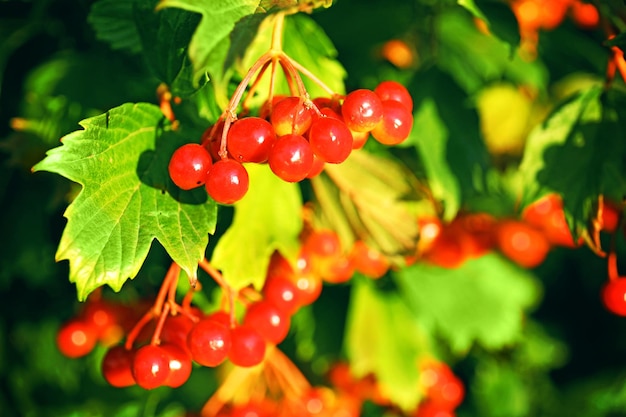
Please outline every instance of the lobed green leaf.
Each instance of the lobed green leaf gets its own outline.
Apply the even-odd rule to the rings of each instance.
[[[189,55],[193,64],[193,79],[197,81],[206,73],[219,80],[223,77],[225,69],[224,64],[231,43],[230,36],[237,22],[244,17],[255,13],[260,0],[224,0],[217,2],[206,0],[160,0],[156,9],[161,9],[173,7],[200,14],[202,17],[189,44]]]
[[[626,183],[623,179],[623,174],[626,169],[626,147],[623,142],[622,138],[626,129],[626,115],[623,110],[626,95],[619,91],[605,92],[601,86],[594,86],[568,99],[555,109],[546,121],[535,129],[529,136],[520,168],[520,173],[523,183],[522,208],[542,195],[551,192],[556,192],[562,196],[567,217],[573,231],[585,225],[592,212],[594,202],[601,193],[619,201],[626,191]]]
[[[528,308],[537,302],[540,294],[538,285],[531,273],[514,265],[497,254],[489,254],[480,258],[467,261],[460,267],[455,269],[446,269],[424,263],[419,263],[398,272],[397,279],[409,304],[419,321],[448,342],[452,350],[458,353],[466,352],[475,342],[488,349],[499,349],[516,341],[523,327],[524,315]]]
[[[477,112],[466,105],[467,95],[448,74],[436,69],[431,69],[417,74],[411,85],[411,91],[416,91],[414,98],[415,107],[413,128],[406,144],[415,146],[421,158],[434,197],[444,205],[443,217],[450,221],[461,207],[462,202],[467,200],[473,194],[485,188],[485,176],[490,163],[488,154],[479,132],[479,124]]]
[[[133,12],[133,7],[137,2],[122,0],[99,0],[94,2],[91,6],[87,20],[95,32],[96,38],[109,44],[112,49],[122,50],[126,50],[132,53],[139,53],[142,49],[140,37],[135,22]]]
[[[173,94],[184,97],[193,93],[198,88],[194,84],[192,67],[188,55],[188,46],[201,18],[199,14],[179,9],[167,9],[155,11],[157,0],[134,3],[133,14],[142,46],[143,54],[151,70],[160,80],[168,85]]]
[[[127,103],[100,115],[81,122],[82,130],[71,133],[62,139],[63,145],[49,151],[44,159],[35,166],[32,170],[54,172],[82,185],[81,191],[65,212],[67,222],[56,255],[56,260],[68,260],[70,264],[70,281],[76,283],[79,300],[84,300],[91,291],[106,284],[118,292],[126,280],[135,277],[148,253],[152,241],[156,238],[164,247],[170,256],[191,276],[195,276],[198,262],[202,259],[208,240],[208,234],[214,231],[216,220],[216,206],[203,189],[183,192],[173,185],[167,172],[167,164],[173,149],[190,140],[180,134],[165,131],[164,118],[158,107],[147,103]]]

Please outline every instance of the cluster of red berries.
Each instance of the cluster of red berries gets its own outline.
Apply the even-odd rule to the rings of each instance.
[[[282,342],[288,334],[291,317],[300,307],[314,301],[321,291],[321,287],[313,289],[309,278],[298,280],[284,273],[291,267],[283,258],[276,256],[270,266],[265,284],[259,298],[246,305],[245,312],[241,320],[223,310],[205,314],[193,307],[176,315],[166,316],[157,343],[147,343],[130,349],[123,345],[111,347],[104,357],[102,365],[103,376],[112,385],[118,387],[137,385],[147,390],[162,386],[177,387],[182,385],[190,376],[194,364],[213,368],[228,360],[236,366],[251,367],[260,364],[264,359],[268,345],[276,345]]]
[[[56,343],[60,352],[67,357],[76,358],[85,356],[92,352],[99,343],[105,346],[110,346],[120,341],[129,326],[129,318],[138,316],[134,310],[107,300],[99,299],[100,300],[90,299],[85,304],[81,312],[64,323],[57,332]]]
[[[425,398],[420,403],[412,417],[454,417],[454,412],[462,402],[465,396],[465,387],[462,381],[452,370],[446,363],[433,359],[423,360],[420,364],[420,386]]]
[[[350,248],[344,248],[337,233],[330,229],[318,229],[312,231],[304,237],[301,250],[304,258],[308,259],[312,270],[322,281],[330,283],[341,283],[349,281],[356,272],[373,279],[381,278],[390,269],[390,263],[387,257],[377,249],[362,240],[356,240]]]
[[[413,125],[412,98],[404,86],[394,81],[382,81],[374,90],[360,89],[351,92],[344,97],[319,97],[312,100],[295,96],[276,96],[262,107],[258,116],[248,116],[240,118],[229,124],[223,119],[207,130],[201,144],[193,143],[183,145],[174,152],[169,163],[169,176],[179,188],[187,190],[205,185],[209,195],[218,203],[231,204],[242,198],[248,190],[249,180],[244,163],[267,163],[274,174],[288,182],[297,182],[315,176],[321,172],[325,163],[337,164],[343,162],[353,150],[363,146],[370,135],[379,142],[388,145],[399,144],[407,138]]]
[[[420,362],[419,367],[420,373],[419,388],[423,398],[415,409],[407,414],[412,417],[454,417],[454,411],[462,402],[465,396],[465,385],[446,363],[430,358]],[[348,363],[338,362],[332,366],[328,374],[329,380],[335,390],[345,398],[351,398],[354,407],[360,410],[363,403],[368,401],[382,407],[393,407],[391,400],[383,393],[374,375],[370,374],[357,378],[353,376]]]
[[[246,402],[235,404],[227,404],[220,410],[216,417],[309,417],[358,417],[360,413],[360,407],[353,399],[329,387],[320,385],[311,387],[297,398],[285,397],[275,398],[265,397],[261,399],[252,399]]]
[[[289,332],[291,316],[301,307],[312,303],[320,296],[324,282],[345,282],[357,271],[373,278],[379,278],[390,268],[387,258],[358,240],[351,250],[345,253],[335,232],[327,229],[308,230],[296,260],[292,263],[277,251],[271,257],[262,291],[245,293],[245,312],[240,320],[224,310],[206,314],[191,306],[179,308],[175,315],[167,314],[160,325],[158,337],[154,337],[160,316],[155,314],[139,327],[140,332],[132,337],[132,343],[119,344],[123,337],[133,331],[147,313],[106,300],[88,301],[81,313],[64,324],[59,331],[57,339],[59,349],[64,355],[74,358],[86,355],[91,352],[100,339],[108,349],[102,361],[102,376],[114,387],[138,385],[148,390],[162,386],[177,387],[189,379],[194,362],[201,366],[216,367],[228,359],[235,365],[245,367],[255,366],[263,361],[268,345],[279,345]],[[154,306],[147,306],[148,312]]]
[[[583,244],[582,239],[575,240],[568,226],[563,209],[562,201],[558,195],[550,194],[527,206],[520,218],[496,218],[486,213],[461,213],[449,223],[444,225],[436,218],[419,219],[421,231],[420,247],[421,255],[425,260],[442,267],[455,268],[461,265],[465,260],[479,257],[492,250],[496,250],[524,268],[534,268],[542,263],[552,248],[557,247],[577,248]],[[601,231],[612,232],[618,227],[619,209],[616,204],[606,203],[602,215]]]

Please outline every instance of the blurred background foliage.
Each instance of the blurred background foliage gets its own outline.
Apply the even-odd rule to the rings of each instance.
[[[217,386],[216,370],[195,369],[189,382],[177,390],[162,388],[148,392],[135,387],[121,390],[107,386],[99,372],[102,346],[86,358],[76,360],[63,357],[54,346],[55,331],[78,310],[75,287],[69,283],[67,263],[54,263],[54,254],[64,226],[63,212],[79,188],[61,177],[45,173],[32,174],[30,169],[63,135],[77,129],[77,122],[125,102],[158,102],[155,91],[163,74],[151,73],[145,55],[139,54],[132,34],[120,37],[120,43],[102,41],[104,27],[113,27],[117,35],[128,29],[117,19],[99,23],[91,13],[97,2],[79,0],[0,1],[0,300],[0,415],[5,416],[145,416],[180,416],[186,411],[198,411]],[[477,191],[471,178],[458,178],[462,191],[458,205],[471,210],[506,215],[514,213],[516,186],[506,181],[518,167],[528,134],[558,102],[576,91],[602,83],[609,55],[602,30],[582,30],[568,17],[555,28],[541,31],[531,58],[518,54],[519,30],[509,4],[496,1],[478,1],[497,37],[484,37],[469,9],[449,0],[339,0],[330,8],[310,15],[332,41],[346,73],[345,89],[372,88],[382,79],[397,79],[408,85],[417,103],[430,99],[437,101],[441,122],[454,137],[485,142],[485,153],[477,156],[486,173],[488,193]],[[527,285],[503,275],[497,289],[505,299],[531,306],[523,328],[512,345],[491,349],[489,343],[475,344],[463,342],[463,318],[451,318],[439,349],[467,386],[467,398],[457,411],[458,416],[504,417],[529,416],[626,416],[626,320],[605,312],[598,295],[606,277],[606,261],[585,247],[576,250],[564,248],[553,249],[544,263],[532,271],[528,301],[515,301],[518,292],[529,291]],[[326,286],[319,301],[295,316],[291,332],[283,347],[312,381],[324,382],[323,374],[331,363],[344,355],[344,333],[351,291],[348,285]],[[125,285],[123,293],[106,295],[128,301],[152,297],[167,267],[167,254],[156,244],[138,277]],[[431,279],[450,279],[446,292],[472,291],[455,282],[453,276],[435,276]],[[372,404],[364,408],[364,416],[379,416],[383,411]],[[215,103],[201,105],[205,119],[215,115]],[[432,174],[423,162],[411,162],[418,173]],[[393,333],[394,326],[382,321],[377,328]],[[453,162],[448,168],[454,174],[465,171]],[[491,269],[495,281],[506,269]],[[624,254],[623,239],[618,239],[618,253]],[[568,160],[562,170],[577,170]],[[210,287],[203,303],[211,305]],[[420,287],[406,289],[420,296]],[[393,151],[402,159],[404,149]],[[182,82],[180,92],[191,88]]]

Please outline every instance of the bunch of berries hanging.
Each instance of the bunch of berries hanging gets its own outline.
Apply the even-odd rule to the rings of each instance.
[[[245,163],[268,164],[273,173],[287,182],[298,182],[319,174],[326,163],[338,164],[346,160],[353,149],[362,148],[370,135],[383,145],[396,145],[406,140],[413,126],[413,100],[404,85],[394,81],[383,81],[373,89],[357,89],[346,95],[337,94],[311,73],[284,53],[277,45],[261,56],[251,67],[234,92],[227,107],[216,123],[207,129],[200,143],[188,143],[177,149],[169,160],[169,175],[175,185],[184,190],[205,186],[210,197],[220,204],[233,204],[245,195],[250,185]],[[247,100],[255,94],[260,81],[268,68],[272,68],[269,97],[255,116],[247,108]],[[287,95],[273,95],[277,67],[283,71],[291,92]],[[329,95],[311,99],[303,83],[302,73],[322,88]]]

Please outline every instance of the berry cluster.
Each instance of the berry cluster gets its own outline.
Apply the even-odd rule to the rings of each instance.
[[[569,16],[574,24],[578,27],[585,30],[590,30],[598,28],[600,24],[600,14],[596,6],[590,2],[579,0],[511,0],[511,7],[517,19],[519,26],[522,39],[522,48],[527,52],[534,56],[537,52],[537,47],[540,30],[552,30],[560,26],[566,17]]]
[[[216,201],[223,204],[231,204],[242,198],[246,193],[250,183],[244,163],[267,163],[274,174],[288,182],[297,182],[314,176],[321,172],[325,163],[337,164],[343,162],[353,150],[363,147],[370,134],[376,140],[385,145],[397,145],[408,137],[413,124],[412,99],[405,87],[394,81],[382,81],[374,90],[360,89],[351,92],[345,96],[319,97],[312,100],[305,96],[276,96],[269,100],[261,109],[258,116],[248,116],[233,120],[222,118],[207,130],[201,144],[192,143],[183,145],[173,153],[168,167],[171,180],[180,188],[187,190],[204,185],[209,195]]]
[[[116,387],[139,386],[147,390],[163,386],[180,387],[190,377],[194,363],[200,366],[215,367],[228,360],[238,367],[252,367],[264,361],[268,347],[280,344],[289,332],[291,316],[303,306],[313,303],[321,293],[324,282],[345,282],[357,271],[373,278],[379,278],[390,268],[387,259],[360,240],[347,253],[343,251],[337,233],[326,228],[307,232],[296,260],[292,263],[278,252],[272,254],[263,288],[258,292],[250,288],[242,288],[237,298],[245,307],[241,317],[237,317],[229,310],[219,310],[206,314],[190,304],[190,298],[182,305],[178,305],[171,299],[167,302],[162,299],[147,307],[141,302],[142,311],[100,299],[88,301],[81,314],[65,323],[58,332],[59,350],[68,357],[81,357],[91,352],[100,339],[108,348],[102,362],[102,374],[109,384]],[[164,281],[162,295],[174,288],[179,269],[173,267]],[[217,274],[208,263],[204,261],[199,265],[210,274]],[[118,344],[125,335],[126,343]]]
[[[243,317],[239,320],[227,311],[221,310],[206,314],[193,307],[181,310],[178,315],[165,315],[158,337],[152,337],[151,342],[137,346],[119,345],[110,348],[103,359],[102,370],[105,379],[112,385],[118,387],[138,385],[146,390],[162,386],[179,387],[190,377],[193,363],[208,367],[215,367],[228,360],[236,366],[251,367],[259,364],[264,360],[268,344],[276,345],[282,342],[288,334],[291,315],[304,305],[314,300],[322,289],[316,289],[317,295],[312,294],[309,280],[295,281],[293,276],[285,275],[286,261],[277,256],[268,271],[268,277],[261,294],[253,294],[255,299],[247,302]]]
[[[127,318],[137,316],[134,310],[107,300],[91,297],[85,304],[81,312],[76,316],[63,323],[57,333],[56,342],[59,351],[65,356],[71,358],[82,357],[91,353],[98,343],[106,346],[110,346],[120,341],[129,324]]]
[[[425,398],[420,404],[414,414],[414,417],[454,417],[454,411],[462,402],[465,396],[465,387],[461,379],[456,375],[446,363],[433,359],[427,359],[420,362],[420,386]]]
[[[298,398],[282,397],[277,398],[265,397],[261,399],[252,399],[246,402],[235,404],[227,404],[219,410],[217,417],[242,417],[246,416],[265,417],[305,417],[328,416],[356,417],[360,416],[360,409],[353,399],[328,387],[319,385],[308,388]]]
[[[486,213],[461,213],[449,223],[444,225],[436,218],[420,219],[421,235],[419,251],[425,260],[442,267],[455,268],[461,265],[465,260],[478,257],[492,250],[497,250],[505,256],[524,268],[534,268],[541,264],[553,247],[561,247],[576,248],[582,245],[582,239],[574,240],[565,218],[561,198],[555,194],[550,194],[531,204],[525,209],[520,218],[496,218]],[[608,222],[615,222],[607,218],[613,215],[609,208],[604,212],[608,223],[604,227],[609,227]]]
[[[259,294],[248,287],[240,292],[240,300],[245,306],[245,311],[239,321],[232,313],[222,310],[206,314],[193,307],[179,309],[179,314],[148,315],[149,320],[162,317],[160,331],[153,327],[145,327],[152,336],[139,338],[145,342],[134,344],[135,337],[129,337],[131,343],[111,347],[103,359],[102,371],[105,378],[112,386],[123,387],[137,384],[145,389],[151,389],[161,386],[178,387],[190,377],[193,362],[200,366],[215,367],[229,360],[232,364],[242,367],[251,367],[263,363],[268,345],[279,345],[289,333],[291,316],[303,306],[310,304],[318,298],[322,290],[323,283],[329,276],[322,271],[331,271],[344,256],[340,256],[338,236],[333,232],[324,230],[310,233],[304,241],[298,259],[292,264],[277,251],[272,255],[263,287]],[[382,277],[388,266],[384,259],[374,255],[361,243],[350,259],[370,269],[363,269]],[[212,271],[204,261],[201,265],[205,270]],[[350,275],[356,270],[351,266]]]
[[[414,417],[454,417],[454,411],[462,402],[465,396],[465,385],[446,363],[432,358],[420,360],[419,369],[420,373],[419,388],[423,397],[418,406],[406,415]],[[370,374],[357,378],[352,374],[348,363],[340,362],[333,364],[328,374],[329,380],[336,391],[346,398],[351,398],[359,409],[366,400],[382,407],[392,408],[393,404],[389,398],[384,395],[379,384],[374,375]]]

